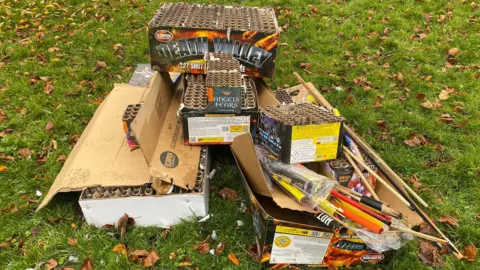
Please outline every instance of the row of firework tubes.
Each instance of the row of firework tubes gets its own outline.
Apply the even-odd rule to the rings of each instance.
[[[234,6],[206,5],[182,3],[165,3],[157,13],[150,24],[152,26],[180,27],[197,29],[201,28],[208,29],[225,30],[229,29],[239,31],[273,32],[277,31],[278,27],[273,9],[268,8],[262,8]]]

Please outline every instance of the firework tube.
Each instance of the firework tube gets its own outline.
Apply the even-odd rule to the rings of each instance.
[[[375,233],[380,234],[387,230],[388,230],[388,226],[378,220],[356,208],[348,203],[338,199],[334,199],[333,202],[334,205],[343,209],[343,213],[345,217],[353,221],[371,231]]]
[[[303,192],[302,191],[302,190],[293,185],[291,185],[289,181],[284,177],[280,175],[273,173],[271,173],[272,177],[277,184],[289,195],[294,199],[300,204],[305,207],[306,207],[310,208],[315,211],[318,209],[308,195]]]
[[[334,190],[332,190],[331,193],[334,196],[350,204],[360,210],[386,224],[389,225],[391,224],[391,217],[379,214],[364,206],[350,198],[341,194]]]

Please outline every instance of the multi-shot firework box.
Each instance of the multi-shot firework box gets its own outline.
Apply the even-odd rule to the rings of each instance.
[[[184,137],[184,143],[188,145],[207,145],[230,144],[236,136],[246,133],[250,133],[255,137],[258,117],[258,103],[257,90],[260,88],[267,88],[266,84],[260,79],[254,79],[246,77],[240,78],[243,82],[241,97],[241,112],[221,113],[209,111],[206,87],[206,81],[210,75],[206,75],[185,74],[184,87],[185,91],[182,102],[182,107],[180,111],[180,115],[182,122]]]
[[[207,148],[198,146],[185,146],[182,141],[181,125],[177,120],[176,111],[180,103],[181,92],[174,92],[169,75],[156,72],[148,87],[137,87],[118,83],[99,107],[72,151],[39,208],[45,207],[58,192],[81,192],[79,203],[88,223],[98,227],[108,224],[114,224],[125,214],[133,217],[139,226],[152,226],[169,227],[185,219],[208,215],[209,183],[209,152]],[[143,105],[130,125],[141,148],[132,152],[126,140],[122,124],[122,120],[125,108],[130,104],[139,104]]]
[[[371,249],[351,231],[345,228],[333,229],[329,227],[330,220],[326,218],[321,222],[313,218],[311,209],[303,207],[276,186],[271,186],[267,180],[256,155],[252,139],[247,133],[234,138],[231,148],[239,169],[243,185],[250,203],[254,228],[254,236],[257,246],[258,256],[261,263],[261,268],[266,269],[288,268],[289,265],[302,267],[352,266],[362,264],[383,264],[388,263],[395,253],[394,251],[379,253]],[[421,218],[392,196],[389,190],[382,186],[377,186],[376,192],[382,201],[389,203],[391,207],[401,211],[411,224],[417,224],[421,222]],[[318,163],[310,163],[306,166],[312,169],[318,169]]]
[[[325,110],[321,107],[314,105],[306,104],[269,106],[263,107],[260,114],[259,133],[259,141],[264,146],[275,156],[287,164],[331,160],[337,158],[341,152],[343,123],[343,118],[336,116],[332,113]]]
[[[273,9],[268,8],[191,4],[183,3],[165,3],[160,9],[148,25],[148,34],[152,69],[159,71],[188,73],[205,74],[207,69],[204,54],[208,52],[221,52],[230,54],[242,64],[242,72],[251,77],[273,77],[279,34],[279,29]]]

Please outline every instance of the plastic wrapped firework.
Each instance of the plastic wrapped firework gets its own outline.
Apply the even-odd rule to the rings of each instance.
[[[333,214],[331,205],[325,199],[328,195],[335,185],[334,181],[326,177],[316,173],[299,164],[292,165],[283,163],[277,160],[269,154],[268,150],[256,144],[256,149],[257,155],[264,169],[270,177],[272,181],[276,183],[284,191],[302,205],[310,208],[316,211],[319,207],[332,214]]]

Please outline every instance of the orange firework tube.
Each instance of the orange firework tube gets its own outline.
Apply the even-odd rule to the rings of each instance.
[[[356,201],[334,190],[332,190],[331,193],[334,196],[350,204],[358,209],[375,218],[388,225],[392,224],[391,223],[391,217],[385,216],[378,213],[362,205]]]
[[[387,230],[388,226],[384,224],[380,221],[365,213],[344,201],[337,199],[333,200],[334,205],[343,209],[343,215],[347,218],[353,221],[371,231],[375,233],[380,234]]]

